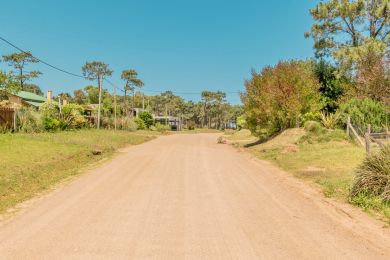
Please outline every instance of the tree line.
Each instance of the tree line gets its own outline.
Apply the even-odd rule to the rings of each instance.
[[[140,91],[145,83],[140,79],[136,70],[132,69],[126,69],[121,72],[121,78],[124,82],[118,88],[123,89],[123,94],[112,93],[106,89],[103,85],[106,79],[111,76],[113,72],[106,63],[99,61],[86,62],[81,69],[82,75],[85,79],[90,80],[92,84],[88,85],[82,89],[75,89],[73,93],[65,92],[60,93],[54,97],[54,100],[66,100],[71,103],[82,105],[97,104],[97,126],[99,129],[101,122],[101,117],[109,118],[114,117],[115,114],[120,117],[132,116],[132,112],[134,108],[142,108],[152,114],[160,116],[170,116],[177,117],[192,127],[204,127],[221,129],[225,127],[229,121],[234,123],[241,114],[242,110],[241,106],[229,104],[226,99],[226,93],[219,91],[215,92],[209,91],[203,91],[199,102],[188,101],[170,91],[164,92],[158,95],[146,95]],[[29,82],[43,74],[39,71],[35,70],[31,71],[27,71],[26,67],[40,61],[33,56],[31,52],[21,52],[7,55],[3,55],[3,61],[14,69],[10,72],[0,72],[0,90],[2,90],[2,99],[6,98],[5,93],[13,93],[22,90],[44,96],[39,86]]]

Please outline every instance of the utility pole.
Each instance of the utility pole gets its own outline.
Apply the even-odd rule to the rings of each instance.
[[[117,129],[117,103],[116,90],[116,86],[115,82],[113,83],[114,87],[114,127],[116,131]]]
[[[165,117],[166,125],[168,125],[168,112],[167,103],[165,106],[165,115],[166,119]]]
[[[143,112],[145,110],[144,97],[145,97],[143,92],[142,94],[142,106]]]
[[[58,97],[58,101],[60,116],[62,113],[61,101],[61,97],[59,94]]]
[[[101,104],[102,88],[102,76],[100,75],[98,75],[99,95],[98,113],[97,122],[97,129],[101,128],[100,127],[100,122],[101,108]]]

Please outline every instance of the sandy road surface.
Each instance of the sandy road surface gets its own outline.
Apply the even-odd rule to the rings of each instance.
[[[91,172],[37,201],[16,216],[0,225],[0,259],[390,259],[390,232],[379,223],[356,210],[323,198],[313,189],[266,164],[256,160],[226,145],[217,145],[214,133],[193,135],[176,135],[161,137],[148,143],[128,149],[109,163]]]

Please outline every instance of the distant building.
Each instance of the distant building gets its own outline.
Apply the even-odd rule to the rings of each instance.
[[[130,108],[128,111],[128,115],[134,117],[139,117],[139,114],[146,111],[145,109],[139,108]]]
[[[181,130],[181,122],[179,118],[178,117],[168,116],[154,116],[154,119],[156,123],[160,123],[165,125],[169,125],[171,129],[172,130],[176,131]]]
[[[39,108],[43,103],[48,101],[48,99],[44,97],[30,92],[24,91],[20,91],[15,94],[8,93],[8,98],[10,103],[12,103],[17,104],[21,106],[34,107]]]

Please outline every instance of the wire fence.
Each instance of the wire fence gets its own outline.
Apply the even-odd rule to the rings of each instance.
[[[381,127],[377,127],[374,129],[369,125],[357,125],[352,123],[350,118],[348,118],[347,123],[347,134],[357,140],[359,144],[365,147],[367,153],[369,154],[373,152],[381,149],[385,146],[390,144],[390,134],[388,126],[386,124]]]

